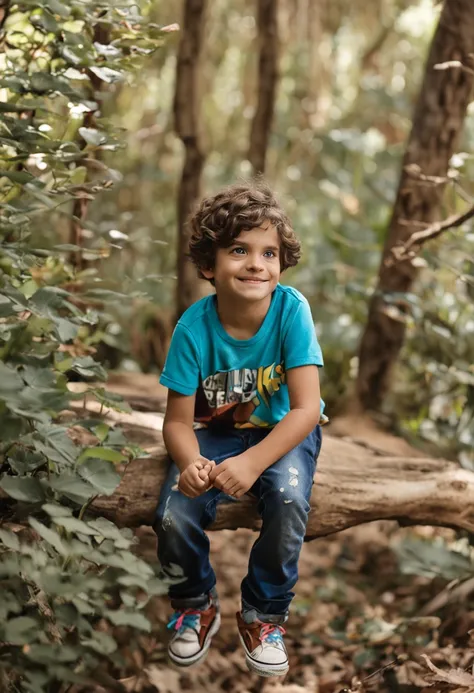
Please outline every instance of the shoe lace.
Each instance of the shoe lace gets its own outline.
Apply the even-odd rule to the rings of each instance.
[[[170,619],[167,625],[167,629],[173,629],[181,633],[188,628],[197,629],[201,612],[193,609],[189,608],[187,609],[176,610]]]
[[[268,623],[263,625],[261,629],[259,638],[262,643],[266,642],[270,644],[277,644],[282,642],[282,637],[286,632],[282,626]]]

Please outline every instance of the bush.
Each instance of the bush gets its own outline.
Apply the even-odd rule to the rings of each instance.
[[[104,658],[118,664],[116,641],[103,625],[130,627],[132,633],[151,629],[143,610],[149,596],[163,591],[150,566],[133,555],[134,536],[102,518],[91,519],[86,510],[96,494],[112,494],[120,479],[115,467],[137,454],[120,432],[106,424],[100,417],[80,419],[72,415],[74,396],[67,387],[70,374],[85,380],[106,380],[106,373],[92,356],[91,335],[99,319],[98,302],[125,298],[101,285],[96,271],[87,266],[87,260],[105,252],[84,248],[84,239],[94,234],[86,219],[88,201],[111,186],[118,175],[100,160],[102,152],[116,150],[120,144],[102,116],[101,103],[107,90],[113,89],[161,43],[164,32],[146,20],[146,5],[141,14],[136,3],[48,0],[31,0],[7,6],[3,20],[0,92],[2,96],[0,196],[1,200],[0,235],[0,473],[2,527],[0,531],[0,677],[0,684],[34,692],[66,689],[71,682],[90,682]],[[91,391],[104,407],[122,406],[100,386]],[[70,238],[47,251],[38,247],[38,239],[53,238],[67,232]]]

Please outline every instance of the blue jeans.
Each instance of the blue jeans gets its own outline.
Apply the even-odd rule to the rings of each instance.
[[[265,470],[249,491],[258,498],[258,511],[263,521],[259,537],[252,547],[247,575],[242,582],[242,609],[245,620],[259,619],[263,621],[281,623],[286,620],[290,603],[294,595],[292,589],[298,578],[297,564],[305,533],[317,456],[321,446],[321,429],[319,424],[300,444]],[[172,463],[161,493],[154,524],[158,539],[158,557],[164,578],[182,577],[170,587],[169,594],[174,608],[198,607],[207,604],[207,594],[215,589],[216,577],[209,560],[209,540],[204,530],[215,520],[218,502],[238,502],[215,487],[195,498],[188,498],[177,490],[178,468]],[[201,454],[218,464],[228,458],[239,455],[262,440],[270,431],[257,429],[234,429],[222,431],[202,429],[196,431]]]

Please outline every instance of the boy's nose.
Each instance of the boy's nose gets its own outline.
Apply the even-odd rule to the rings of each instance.
[[[258,272],[263,270],[263,264],[261,258],[258,256],[253,256],[249,255],[248,257],[247,264],[247,269],[251,271]]]

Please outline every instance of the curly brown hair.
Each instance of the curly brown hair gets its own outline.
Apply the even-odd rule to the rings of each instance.
[[[259,227],[266,221],[270,222],[277,230],[280,240],[280,266],[282,271],[297,264],[300,258],[300,243],[294,232],[289,219],[280,206],[272,191],[265,183],[260,182],[235,184],[224,189],[214,196],[203,199],[198,208],[191,216],[189,220],[191,231],[189,246],[190,258],[196,266],[200,277],[205,278],[200,270],[214,270],[217,249],[229,247],[241,232]]]

